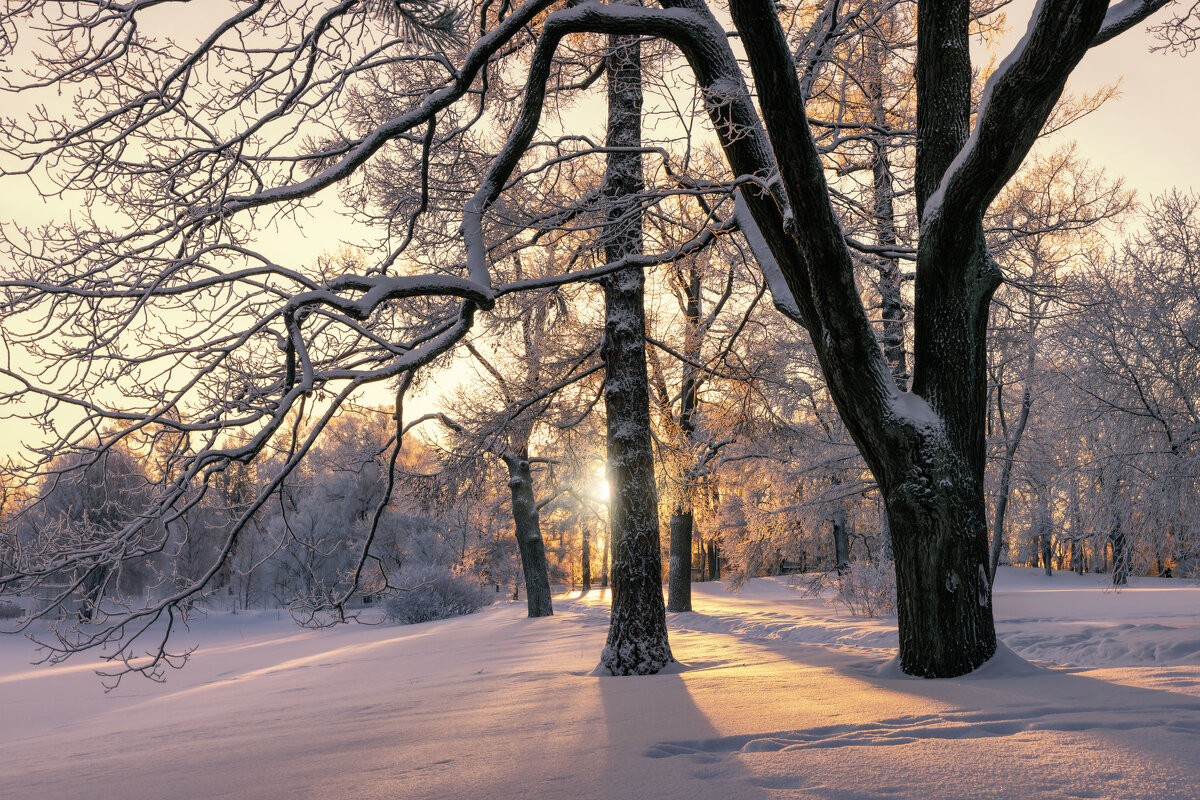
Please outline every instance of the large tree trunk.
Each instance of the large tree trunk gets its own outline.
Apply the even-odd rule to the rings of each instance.
[[[502,456],[508,469],[515,531],[521,558],[529,617],[549,616],[553,613],[544,541],[540,530],[540,516],[534,495],[532,478],[528,457],[522,454]]]
[[[905,673],[923,677],[948,677],[973,671],[995,653],[996,645],[987,562],[987,532],[982,501],[977,497],[978,489],[958,474],[956,482],[948,478],[956,471],[952,463],[927,463],[915,479],[885,493],[896,567],[900,664]],[[929,492],[930,486],[941,486],[941,491]]]
[[[951,677],[972,671],[994,655],[997,645],[994,627],[984,491],[986,386],[986,325],[989,299],[998,281],[984,251],[982,226],[974,229],[975,243],[963,256],[973,262],[975,269],[939,271],[939,264],[926,264],[923,278],[919,270],[915,297],[924,311],[915,318],[914,333],[915,363],[912,406],[899,409],[911,426],[902,432],[903,447],[887,440],[870,442],[867,459],[879,481],[886,506],[896,564],[901,667],[909,674],[925,677]],[[972,274],[968,281],[948,280],[947,274]]]
[[[603,354],[606,370],[604,393],[606,407],[608,476],[613,495],[610,502],[610,537],[612,541],[612,605],[609,634],[600,662],[614,675],[654,674],[673,660],[668,641],[662,589],[662,571],[649,407],[649,386],[645,350],[644,276],[640,267],[621,270],[604,280],[606,322]],[[609,153],[604,188],[608,206],[606,256],[609,262],[642,250],[642,215],[638,196],[643,188],[641,154],[630,150]],[[606,146],[617,148],[640,148],[642,97],[640,47],[635,37],[609,36],[612,52],[607,65],[609,114]]]
[[[670,555],[667,610],[674,612],[686,612],[692,610],[691,597],[691,574],[693,527],[693,515],[691,511],[684,511],[677,506],[670,519]]]

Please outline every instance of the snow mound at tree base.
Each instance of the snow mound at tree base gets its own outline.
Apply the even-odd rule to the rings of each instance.
[[[1028,677],[1042,674],[1045,670],[1023,658],[1002,642],[998,642],[996,652],[989,660],[972,672],[951,680],[978,680]],[[926,680],[918,676],[908,675],[901,670],[898,655],[863,672],[874,677],[889,679]]]

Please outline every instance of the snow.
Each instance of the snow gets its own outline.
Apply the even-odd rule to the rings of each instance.
[[[802,313],[786,281],[781,268],[771,252],[768,244],[753,217],[742,195],[746,190],[742,187],[735,195],[735,216],[739,226],[761,270],[772,296],[775,306],[789,318],[799,323],[802,319]]]
[[[890,394],[891,402],[891,412],[898,420],[930,432],[941,432],[944,428],[943,421],[924,398],[910,391],[899,391],[891,390]]]
[[[10,636],[0,640],[0,798],[492,798],[827,798],[936,797],[978,798],[1195,797],[1200,765],[1200,586],[1188,580],[1139,578],[1119,593],[1105,588],[1105,577],[1002,567],[994,600],[1002,646],[998,655],[970,676],[940,682],[909,678],[895,668],[895,620],[854,618],[819,597],[805,597],[780,579],[755,579],[737,596],[710,582],[694,585],[695,612],[669,615],[676,665],[668,675],[612,678],[593,675],[606,632],[606,595],[558,596],[553,617],[525,619],[525,602],[499,604],[467,617],[409,626],[356,626],[300,631],[276,611],[213,615],[194,623],[188,639],[201,647],[184,670],[169,673],[165,686],[132,679],[105,695],[85,658],[52,668],[30,666],[30,643]]]

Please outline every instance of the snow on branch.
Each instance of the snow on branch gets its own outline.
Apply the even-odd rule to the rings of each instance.
[[[977,218],[1013,175],[1032,146],[1064,88],[1068,76],[1083,57],[1100,28],[1107,9],[1106,0],[1089,0],[1081,4],[1069,0],[1040,0],[1032,15],[1025,35],[987,81],[980,103],[976,123],[968,140],[942,176],[939,185],[923,207],[922,230],[945,223],[952,216],[955,222]]]
[[[1172,2],[1172,0],[1122,0],[1109,9],[1104,18],[1099,31],[1093,39],[1091,45],[1093,47],[1104,43],[1135,26]]]
[[[787,317],[803,327],[803,316],[779,265],[748,208],[742,194],[743,190],[739,190],[735,196],[735,218],[763,274],[772,296],[775,307]]]

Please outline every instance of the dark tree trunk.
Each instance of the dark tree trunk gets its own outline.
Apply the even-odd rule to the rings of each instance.
[[[1016,452],[1028,422],[1032,399],[1030,388],[1027,384],[1024,389],[1019,417],[1011,438],[1007,438],[1007,425],[1003,423],[1002,399],[1000,393],[1002,390],[997,383],[997,404],[1003,431],[1007,439],[998,490],[998,496],[993,523],[993,534],[990,558],[990,579],[994,583],[1003,544],[1004,521],[1011,492],[1011,485]]]
[[[85,574],[80,586],[80,604],[77,614],[79,621],[85,623],[90,623],[95,620],[103,597],[103,588],[108,579],[112,569],[110,565],[101,563],[91,567]]]
[[[1033,532],[1039,560],[1047,576],[1051,576],[1053,572],[1053,558],[1051,524],[1050,511],[1048,498],[1044,489],[1040,489],[1037,493],[1037,502],[1033,524]]]
[[[721,571],[719,561],[719,549],[716,537],[709,538],[707,553],[708,571],[708,580],[715,581],[721,579]]]
[[[644,277],[640,267],[620,270],[603,281],[606,309],[604,346],[608,476],[613,495],[610,502],[610,537],[612,541],[612,608],[608,638],[600,663],[614,675],[654,674],[673,661],[668,641],[662,586],[662,571],[649,407],[649,388],[645,349]],[[643,189],[642,162],[640,152],[609,152],[603,192],[607,201],[606,256],[609,262],[642,251],[642,215],[639,195]],[[606,145],[617,148],[640,148],[642,98],[640,45],[635,37],[609,36],[612,52],[607,63],[609,117]]]
[[[581,593],[586,594],[590,592],[591,588],[592,578],[590,556],[590,530],[585,526],[582,531],[581,575]]]
[[[1108,540],[1112,550],[1112,570],[1111,575],[1112,585],[1119,586],[1127,584],[1129,572],[1129,563],[1130,555],[1126,546],[1126,540],[1119,514],[1120,492],[1120,477],[1105,476],[1102,470],[1099,479],[1099,485],[1102,491],[1107,487],[1108,501],[1110,520]]]
[[[1120,521],[1116,520],[1109,533],[1109,542],[1112,548],[1112,559],[1113,565],[1111,574],[1113,586],[1127,585],[1130,568],[1129,557],[1125,536]]]
[[[695,417],[701,376],[694,364],[700,363],[701,281],[694,262],[689,269],[685,290],[686,295],[685,316],[686,325],[684,351],[692,363],[683,364],[683,382],[680,400],[679,427],[680,446],[687,461],[680,479],[681,500],[673,511],[670,524],[670,548],[667,610],[679,612],[691,611],[691,573],[693,518],[693,499],[696,481],[694,454]]]
[[[995,652],[996,644],[991,602],[991,588],[987,569],[987,539],[983,503],[977,502],[976,489],[969,481],[948,482],[943,471],[929,466],[927,476],[933,486],[941,482],[942,492],[921,493],[924,482],[913,482],[886,494],[890,525],[895,533],[893,547],[896,568],[901,667],[907,674],[925,677],[945,677],[964,674],[977,668]]]
[[[692,610],[691,597],[691,573],[693,526],[693,514],[677,507],[672,514],[670,522],[670,556],[667,611],[684,612]]]
[[[508,468],[515,532],[520,552],[529,617],[539,617],[553,615],[545,547],[540,528],[540,517],[533,490],[533,484],[528,457],[522,455],[504,455],[503,460]]]
[[[835,557],[835,569],[838,575],[844,575],[850,566],[850,542],[845,520],[845,514],[839,503],[831,518]]]
[[[610,555],[610,548],[611,536],[605,536],[604,541],[601,569],[601,587],[607,589],[609,586],[609,579],[611,558]]]
[[[898,241],[894,204],[894,187],[890,156],[889,124],[886,113],[883,80],[886,51],[877,35],[868,42],[867,85],[875,130],[871,137],[871,160],[874,206],[873,211],[876,242],[882,247],[894,248]],[[877,286],[880,295],[882,326],[882,349],[896,386],[901,391],[907,390],[909,377],[905,345],[905,312],[902,299],[902,276],[898,259],[889,253],[878,257],[879,276]]]

